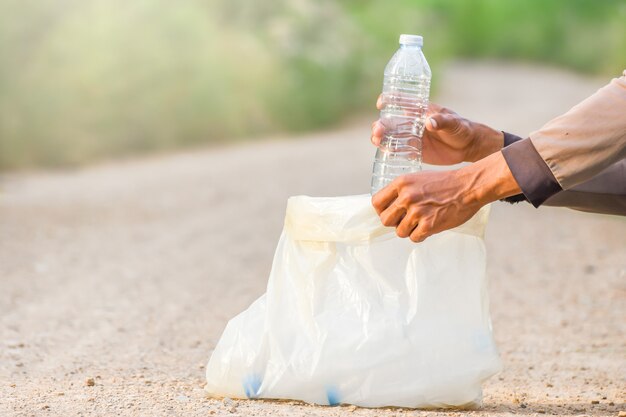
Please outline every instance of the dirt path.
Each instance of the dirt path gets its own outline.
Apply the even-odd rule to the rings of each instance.
[[[483,409],[471,412],[435,412],[315,407],[288,402],[243,401],[230,404],[204,398],[201,388],[206,362],[228,319],[243,309],[263,293],[288,196],[297,194],[326,195],[367,193],[373,149],[368,144],[368,123],[360,127],[310,135],[299,140],[271,139],[238,146],[98,166],[76,172],[11,176],[2,178],[0,200],[0,416],[182,416],[235,415],[333,416],[354,415],[373,416],[550,414],[608,416],[626,409],[626,219],[583,214],[567,210],[495,204],[487,234],[493,324],[506,370],[486,383]],[[577,102],[604,83],[553,70],[493,64],[455,64],[442,75],[438,100],[465,115],[523,135]]]

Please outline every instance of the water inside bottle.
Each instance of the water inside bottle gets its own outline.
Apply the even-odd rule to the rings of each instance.
[[[390,183],[398,176],[419,171],[421,167],[421,138],[424,131],[425,117],[428,105],[428,98],[430,83],[429,77],[415,76],[399,76],[387,75],[384,80],[383,93],[383,108],[380,115],[381,121],[385,128],[385,133],[375,157],[373,169],[371,193],[375,193]]]

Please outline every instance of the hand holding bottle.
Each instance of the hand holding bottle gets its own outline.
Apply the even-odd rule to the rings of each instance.
[[[462,117],[450,109],[438,105],[434,103],[430,103],[427,113],[424,133],[422,137],[422,158],[425,163],[436,165],[450,165],[462,162],[475,162],[501,149],[503,145],[503,133],[483,124],[477,123]],[[381,141],[384,136],[385,128],[381,121],[377,120],[372,125],[372,134],[371,141],[376,146],[380,146]],[[376,104],[379,111],[385,107],[384,97],[381,93]]]

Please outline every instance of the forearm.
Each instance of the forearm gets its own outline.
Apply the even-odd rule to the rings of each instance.
[[[461,168],[456,172],[457,178],[464,188],[465,192],[463,193],[462,204],[478,206],[482,206],[497,200],[521,193],[521,190],[509,168],[501,152],[496,152],[468,166]]]
[[[521,140],[513,135],[505,135],[503,155],[526,200],[537,208],[547,200],[574,208],[583,207],[585,211],[592,211],[603,212],[623,211],[623,202],[619,203],[624,193],[622,184],[626,181],[623,170],[614,169],[601,181],[593,181],[594,176],[626,157],[626,120],[623,116],[626,106],[626,75],[612,82],[562,116],[552,120],[538,131],[531,133],[530,138]],[[576,191],[575,198],[555,197],[562,193],[564,188]],[[600,201],[598,194],[606,194],[605,203],[595,205],[595,201]],[[597,192],[597,187],[606,188],[603,184],[612,184],[609,190]],[[585,188],[583,193],[573,189],[579,184]],[[521,196],[514,196],[509,202],[521,201]],[[590,190],[585,184],[593,184]],[[606,178],[613,179],[607,182]]]
[[[534,148],[548,167],[562,188],[566,190],[589,180],[608,167],[626,157],[626,70],[624,76],[614,79],[608,84],[561,116],[550,121],[539,130],[530,134],[530,140]]]

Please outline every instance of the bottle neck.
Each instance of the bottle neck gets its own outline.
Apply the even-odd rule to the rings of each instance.
[[[400,44],[400,49],[414,49],[421,50],[422,47],[420,45],[408,44]]]

